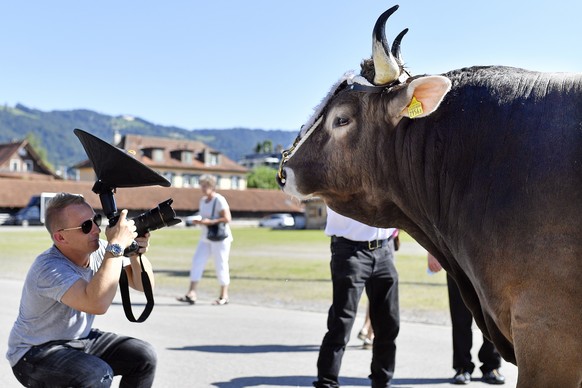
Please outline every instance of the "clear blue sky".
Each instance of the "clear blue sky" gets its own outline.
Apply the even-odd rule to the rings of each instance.
[[[371,53],[371,29],[378,15],[397,2],[373,0],[247,0],[217,1],[173,0],[165,1],[113,0],[2,1],[0,11],[0,103],[12,106],[18,103],[45,111],[84,108],[111,115],[130,114],[161,125],[174,125],[189,129],[245,127],[249,128],[298,130],[335,81],[347,70],[358,69],[360,61]],[[502,64],[544,71],[582,71],[582,1],[520,1],[400,0],[400,8],[390,20],[387,29],[390,42],[405,26],[410,29],[402,48],[404,59],[413,74],[439,73],[465,66]]]

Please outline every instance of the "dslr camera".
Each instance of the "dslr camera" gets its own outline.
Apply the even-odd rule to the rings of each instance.
[[[171,207],[173,200],[171,198],[158,204],[157,207],[151,209],[131,219],[135,222],[137,235],[140,237],[151,231],[170,226],[175,225],[182,221],[176,217],[175,211]],[[124,254],[126,257],[131,253],[135,252],[140,248],[135,241],[130,246],[125,249]],[[110,226],[111,224],[111,218],[110,220]]]

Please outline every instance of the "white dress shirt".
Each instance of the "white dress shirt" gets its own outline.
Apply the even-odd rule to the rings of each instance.
[[[364,241],[383,240],[389,238],[393,233],[395,229],[393,228],[379,228],[370,226],[339,214],[327,207],[327,220],[325,230],[325,234],[328,236],[336,236],[345,238],[354,241]]]

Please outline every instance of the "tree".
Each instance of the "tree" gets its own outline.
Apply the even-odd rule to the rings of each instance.
[[[26,139],[31,147],[33,148],[42,162],[47,166],[52,169],[55,167],[48,161],[48,154],[46,150],[42,145],[40,140],[36,137],[34,133],[30,132],[26,134]]]
[[[265,140],[261,143],[260,141],[255,147],[254,150],[256,154],[260,154],[265,153],[263,154],[268,154],[273,152],[273,144],[271,140]]]
[[[250,172],[247,177],[247,188],[273,189],[278,189],[278,185],[276,179],[277,170],[273,168],[265,166],[259,166]]]
[[[262,145],[262,149],[263,153],[267,154],[273,152],[273,145],[271,140],[265,140]]]

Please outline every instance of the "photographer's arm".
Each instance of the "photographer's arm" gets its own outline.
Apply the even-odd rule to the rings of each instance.
[[[93,277],[90,282],[80,279],[73,284],[65,293],[61,299],[63,303],[77,310],[93,314],[104,314],[108,309],[111,304],[116,293],[119,280],[119,274],[122,267],[122,257],[114,257],[112,253],[106,252],[100,267]],[[127,210],[123,210],[118,222],[115,226],[106,228],[106,234],[108,242],[113,244],[115,243],[125,247],[131,244],[136,235],[134,221],[126,219]]]
[[[149,232],[143,237],[139,237],[135,239],[139,246],[138,252],[130,254],[129,258],[130,258],[131,265],[124,268],[127,274],[129,286],[138,291],[144,291],[143,287],[141,274],[142,270],[141,264],[142,263],[145,271],[148,275],[153,290],[155,284],[154,275],[151,263],[145,255],[149,246],[150,233]],[[140,260],[139,254],[141,254],[141,263]]]

